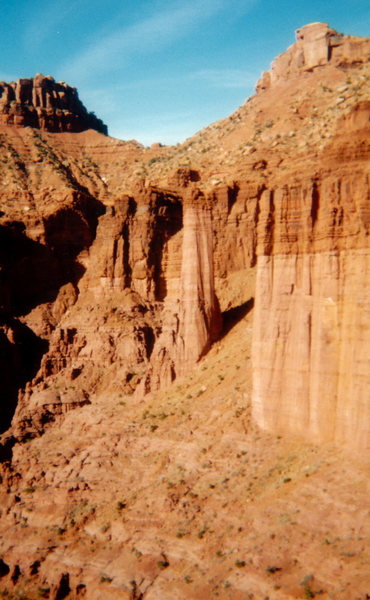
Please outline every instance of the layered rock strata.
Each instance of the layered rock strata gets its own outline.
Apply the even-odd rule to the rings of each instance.
[[[167,386],[177,377],[184,375],[209,349],[221,330],[221,314],[216,294],[213,268],[212,203],[194,185],[177,193],[138,186],[134,196],[118,199],[100,219],[96,238],[90,251],[88,240],[78,256],[79,263],[86,271],[78,282],[78,293],[73,297],[75,280],[61,287],[52,310],[59,318],[57,327],[51,327],[47,336],[49,348],[42,358],[38,374],[20,395],[14,421],[13,434],[20,438],[41,431],[42,425],[71,408],[81,406],[100,390],[112,388],[141,396]],[[36,313],[27,317],[35,324]]]
[[[150,382],[149,389],[158,389],[169,384],[175,378],[185,374],[206,353],[221,331],[221,317],[219,305],[215,292],[213,262],[212,217],[211,205],[198,190],[194,192],[184,200],[184,208],[180,276],[176,286],[166,300],[163,311],[166,316],[164,330],[156,342],[151,360]]]
[[[6,126],[1,138],[8,159],[3,163],[5,189],[17,202],[10,201],[3,190],[4,213],[1,217],[4,235],[18,241],[21,253],[12,260],[3,257],[2,300],[4,315],[2,346],[11,349],[10,374],[21,359],[17,352],[20,331],[39,348],[32,370],[25,370],[14,390],[8,380],[4,390],[21,391],[13,426],[21,438],[24,427],[31,435],[34,422],[41,432],[41,422],[92,399],[104,389],[142,395],[164,387],[190,369],[205,354],[221,330],[220,311],[244,311],[256,296],[254,413],[262,427],[308,433],[313,439],[350,439],[351,425],[343,423],[321,430],[316,398],[307,400],[305,390],[320,388],[323,377],[328,386],[328,414],[342,392],[331,395],[342,368],[336,357],[327,361],[331,375],[312,375],[322,362],[323,350],[308,350],[307,343],[321,349],[322,343],[315,336],[324,337],[321,312],[312,313],[325,294],[342,308],[343,283],[335,283],[335,269],[349,264],[344,254],[366,250],[367,212],[365,201],[364,165],[368,155],[368,108],[364,90],[367,40],[338,35],[325,24],[313,24],[298,30],[296,43],[275,61],[265,86],[220,128],[207,129],[183,147],[193,168],[178,166],[181,149],[154,148],[148,152],[138,145],[120,143],[92,132],[79,143],[73,135],[59,136],[27,129],[15,138]],[[42,75],[4,88],[4,100],[47,111],[72,109],[79,115],[77,92]],[[313,304],[292,327],[298,313],[282,294],[288,274],[293,303],[309,295]],[[303,378],[291,361],[291,347],[297,343],[308,356]],[[205,138],[227,158],[229,149],[233,161],[217,164],[202,151]],[[110,164],[113,152],[126,178],[119,178]],[[324,97],[325,118],[320,119],[316,104]],[[325,255],[328,261],[325,278],[318,272]],[[257,286],[254,294],[252,270],[257,261]],[[286,118],[274,109],[281,106],[290,108]],[[303,415],[296,428],[290,412]],[[307,133],[309,142],[296,140],[301,130]],[[334,89],[327,88],[325,72],[331,75]],[[345,330],[342,347],[348,347],[349,326]],[[43,265],[53,272],[48,286]],[[28,292],[21,294],[22,280],[29,281]],[[283,350],[274,355],[279,335]],[[76,391],[76,402],[71,401],[70,388]],[[301,77],[309,88],[301,92]],[[345,164],[357,175],[351,178]],[[360,89],[362,101],[355,102]],[[348,73],[355,73],[353,84]]]
[[[0,81],[0,123],[8,125],[21,126],[28,126],[51,132],[61,132],[65,131],[78,132],[88,129],[94,129],[107,135],[107,128],[102,121],[93,114],[88,112],[78,97],[77,89],[62,82],[56,82],[52,77],[39,74],[33,78],[27,79],[20,79],[16,82],[6,83]]]
[[[342,130],[335,147],[327,148],[326,156],[322,157],[322,176],[307,183],[266,190],[263,195],[258,231],[256,296],[253,340],[253,413],[260,426],[269,430],[304,436],[316,441],[333,441],[362,450],[369,448],[370,404],[368,400],[368,388],[370,333],[368,324],[370,289],[369,285],[370,257],[369,242],[370,220],[369,207],[370,181],[369,162],[370,152],[369,139],[370,105],[365,103],[342,121]],[[353,149],[353,128],[363,143],[360,154]],[[340,165],[340,174],[332,175],[334,160]],[[348,151],[353,159],[346,164]]]
[[[264,73],[257,84],[256,91],[261,91],[281,81],[299,76],[302,72],[307,71],[330,64],[338,66],[349,66],[350,64],[366,62],[370,51],[370,39],[344,35],[337,32],[324,23],[317,22],[304,26],[296,31],[296,43],[274,60],[270,71]]]
[[[205,129],[180,146],[149,148],[114,140],[95,131],[55,133],[0,124],[0,268],[0,388],[2,436],[0,448],[0,587],[4,595],[33,597],[146,600],[181,598],[270,598],[276,600],[319,596],[337,600],[356,600],[367,597],[369,532],[367,442],[369,435],[368,373],[369,179],[369,66],[366,40],[340,36],[320,23],[300,29],[296,44],[274,63],[281,66],[267,77],[268,84],[228,118]],[[346,454],[338,445],[361,450],[362,455]]]

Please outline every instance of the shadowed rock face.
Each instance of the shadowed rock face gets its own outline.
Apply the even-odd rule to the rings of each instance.
[[[144,170],[150,174],[143,181],[131,167],[146,154],[141,147],[132,148],[134,159],[124,161],[126,193],[122,193],[109,150],[112,140],[94,142],[94,153],[102,151],[82,165],[52,136],[25,138],[23,148],[3,136],[4,146],[12,158],[23,186],[29,185],[25,199],[40,187],[38,209],[44,216],[37,226],[30,200],[22,199],[23,214],[9,222],[10,205],[4,205],[4,231],[8,233],[11,221],[24,228],[21,247],[29,248],[14,265],[4,256],[3,303],[11,303],[7,316],[20,315],[42,335],[47,351],[41,359],[39,372],[20,398],[14,423],[21,437],[23,423],[32,428],[39,397],[41,414],[45,386],[60,386],[69,380],[89,397],[107,388],[143,395],[166,387],[176,378],[184,375],[205,355],[221,330],[221,313],[255,298],[253,348],[254,372],[252,402],[255,420],[264,428],[362,447],[367,446],[367,405],[364,398],[366,387],[362,355],[367,342],[365,310],[366,284],[360,282],[368,262],[368,178],[364,165],[368,152],[369,106],[364,85],[368,40],[341,36],[320,22],[299,29],[296,43],[275,60],[267,77],[271,85],[259,87],[258,94],[233,116],[245,142],[253,139],[225,172],[215,158],[219,146],[229,144],[231,154],[241,147],[225,127],[221,126],[204,164],[202,149],[211,132],[207,131],[185,149],[193,168],[179,167],[175,149],[152,149]],[[39,75],[33,79],[3,86],[3,107],[22,106],[33,115],[73,115],[83,120],[88,116],[74,89]],[[97,228],[92,214],[82,205],[85,196],[98,195],[108,207]],[[61,196],[54,204],[45,188],[56,174],[63,180],[69,200]],[[41,302],[53,306],[51,323],[42,325]],[[43,162],[38,174],[26,153],[36,151]],[[244,280],[252,267],[257,272],[255,289]],[[247,128],[258,119],[259,125],[252,136]],[[62,396],[70,407],[69,383]],[[361,84],[365,93],[356,100]],[[119,147],[113,151],[118,158],[123,149]],[[171,165],[164,176],[162,165]],[[325,114],[320,120],[319,102]],[[38,263],[31,255],[38,250]]]
[[[0,369],[1,373],[0,428],[2,432],[8,429],[15,411],[18,407],[18,394],[22,395],[26,386],[36,375],[39,370],[42,358],[48,348],[48,336],[58,321],[58,313],[62,314],[77,298],[77,283],[84,271],[83,265],[74,259],[82,249],[86,250],[94,239],[97,222],[97,215],[103,211],[101,205],[92,198],[80,198],[72,192],[68,207],[68,201],[61,210],[56,210],[42,221],[42,242],[30,238],[23,222],[9,220],[0,225]],[[30,328],[24,323],[34,311],[41,311],[37,326],[33,323]],[[46,307],[52,307],[53,316]]]
[[[0,82],[0,123],[18,126],[28,126],[51,132],[79,132],[88,129],[93,129],[107,135],[107,126],[92,113],[88,112],[79,99],[76,88],[71,87],[63,82],[56,82],[52,77],[39,74],[30,79],[23,79],[10,83]]]
[[[295,44],[276,60],[252,97],[230,117],[208,127],[180,146],[145,148],[136,143],[114,140],[92,130],[69,134],[47,130],[59,115],[78,115],[77,94],[47,77],[3,86],[4,124],[0,125],[0,396],[3,435],[0,450],[0,584],[12,597],[18,589],[32,597],[146,600],[269,598],[273,600],[318,596],[338,600],[364,600],[368,594],[368,468],[355,450],[365,454],[369,443],[369,363],[370,87],[369,40],[339,35],[324,24],[315,23],[298,30]],[[25,115],[37,119],[39,131],[23,126]]]

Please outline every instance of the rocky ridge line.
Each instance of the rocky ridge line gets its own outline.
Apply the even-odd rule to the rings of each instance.
[[[302,27],[296,31],[296,42],[274,60],[270,71],[264,72],[257,84],[256,91],[260,92],[282,81],[298,76],[305,71],[311,71],[316,68],[329,64],[341,67],[345,67],[355,63],[365,63],[370,51],[370,41],[366,38],[361,38],[340,34],[325,23],[317,22]]]
[[[341,261],[350,268],[349,253],[364,251],[367,233],[365,200],[368,183],[361,180],[367,153],[368,112],[365,53],[367,40],[337,36],[324,24],[312,24],[299,30],[297,42],[273,64],[290,57],[299,75],[279,81],[281,87],[262,90],[234,115],[232,120],[212,129],[214,145],[208,153],[209,128],[184,145],[192,168],[178,167],[167,175],[162,167],[172,167],[167,158],[178,161],[181,148],[158,149],[157,157],[148,158],[146,164],[152,168],[145,179],[136,175],[136,164],[146,151],[135,149],[130,167],[125,164],[125,178],[117,177],[120,162],[112,164],[112,151],[119,157],[117,141],[105,138],[93,141],[94,154],[102,143],[98,164],[86,155],[83,165],[71,162],[70,146],[63,146],[63,136],[44,135],[33,141],[41,153],[41,169],[33,174],[40,187],[44,173],[50,186],[51,176],[63,176],[66,194],[57,208],[37,197],[37,209],[44,222],[35,226],[31,199],[19,214],[20,202],[4,203],[4,236],[13,221],[21,219],[34,242],[50,245],[61,274],[55,284],[53,309],[31,305],[21,319],[50,346],[40,359],[40,369],[30,384],[20,390],[13,431],[20,439],[33,433],[35,424],[61,410],[72,405],[69,387],[83,391],[77,406],[103,391],[133,393],[138,395],[164,388],[192,367],[207,350],[220,329],[219,312],[247,304],[254,292],[247,280],[257,261],[257,280],[254,331],[254,381],[253,404],[255,418],[262,427],[310,435],[315,439],[332,439],[362,447],[366,442],[366,428],[354,443],[355,411],[330,411],[338,379],[344,396],[351,382],[340,377],[342,361],[348,338],[355,335],[362,310],[357,312],[355,325],[346,327],[333,343],[330,375],[320,372],[321,356],[328,356],[329,339],[325,328],[317,326],[328,312],[328,330],[334,313],[346,311],[352,299],[342,299],[343,276],[337,277],[331,252],[341,253]],[[99,210],[91,201],[77,215],[77,197],[67,187],[80,181],[83,172],[84,184],[78,194],[99,194],[107,212],[91,230],[84,211]],[[342,44],[340,64],[321,63],[322,43],[351,39],[351,45]],[[217,139],[241,150],[236,167],[220,160],[215,173]],[[289,323],[282,326],[281,306],[290,306],[295,315],[303,293],[306,309],[288,340]],[[330,389],[327,411],[337,422],[334,428],[326,428],[319,409],[323,375]],[[28,183],[35,166],[24,157],[25,148],[11,151]],[[16,267],[5,264],[3,276],[9,294],[17,294],[20,286],[13,281]],[[309,282],[320,280],[319,268],[330,274],[330,291]],[[293,272],[289,262],[297,263],[301,255],[321,256]],[[197,162],[197,142],[207,151],[212,166]],[[300,346],[305,370],[299,371],[290,348]],[[291,275],[289,290],[271,288],[271,281],[287,280],[286,269]],[[287,350],[283,368],[277,368],[277,341]],[[16,335],[12,322],[6,324],[6,348]],[[308,129],[322,141],[308,145],[304,135]],[[360,381],[360,360],[353,361],[354,380]],[[305,377],[307,394],[294,384]],[[351,397],[362,397],[365,388],[362,384]],[[76,248],[74,240],[83,234],[84,243]],[[40,259],[29,261],[38,274]],[[341,191],[332,191],[333,179],[340,183]],[[290,370],[292,375],[284,381],[280,373]],[[283,278],[271,277],[281,270]],[[330,119],[330,129],[323,131]],[[303,274],[309,283],[302,284]]]
[[[353,62],[349,57],[301,70],[251,97],[233,116],[213,125],[176,148],[145,149],[95,133],[57,134],[1,125],[0,264],[4,323],[0,324],[0,370],[18,378],[17,389],[8,389],[3,377],[1,397],[18,401],[12,429],[4,437],[1,460],[0,585],[13,598],[22,589],[31,597],[139,600],[270,598],[274,600],[309,597],[331,600],[357,600],[367,598],[369,555],[368,466],[355,455],[348,457],[338,444],[365,452],[368,439],[368,349],[369,191],[370,65],[366,52]],[[219,303],[225,325],[215,344],[208,350],[219,331]],[[292,56],[303,46],[299,39],[287,55]],[[353,46],[369,42],[352,38]]]
[[[38,74],[33,78],[28,79],[24,78],[12,83],[0,82],[0,123],[4,124],[24,127],[28,126],[51,132],[80,132],[90,128],[107,135],[108,131],[106,125],[92,113],[88,112],[80,100],[76,88],[61,82],[56,82],[53,77]]]

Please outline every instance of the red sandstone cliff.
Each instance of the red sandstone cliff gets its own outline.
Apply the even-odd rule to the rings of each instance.
[[[27,259],[38,274],[35,295],[14,310],[19,284],[9,270],[22,274],[23,256],[10,263],[5,256],[3,286],[8,322],[19,315],[50,349],[43,355],[38,376],[21,394],[15,421],[17,431],[36,419],[35,405],[52,417],[51,405],[71,405],[69,389],[46,402],[43,389],[58,386],[59,378],[74,378],[85,399],[114,382],[140,394],[163,387],[188,370],[205,353],[220,330],[219,304],[224,311],[255,298],[253,410],[258,423],[264,427],[308,435],[311,439],[341,441],[357,447],[367,446],[367,403],[361,399],[354,410],[338,410],[351,397],[361,398],[365,392],[361,357],[368,342],[365,337],[358,347],[359,357],[345,358],[350,339],[363,329],[364,301],[357,301],[356,321],[346,307],[356,302],[350,294],[357,288],[355,270],[345,260],[366,261],[367,235],[367,212],[368,108],[366,78],[368,41],[337,34],[323,24],[313,24],[298,30],[296,43],[273,63],[268,85],[258,85],[259,92],[217,130],[213,126],[184,145],[194,169],[178,167],[181,149],[150,150],[95,138],[88,140],[82,164],[71,137],[60,140],[30,132],[13,139],[7,128],[2,135],[13,165],[5,164],[7,189],[21,186],[23,199],[4,208],[5,255],[11,243],[35,244],[31,254],[46,254],[43,258]],[[48,78],[37,77],[6,88],[21,104],[50,109],[61,102],[71,109],[79,104],[75,91]],[[128,304],[136,320],[131,326],[125,312],[121,329],[110,323],[112,311]],[[117,179],[110,162],[109,145],[126,167],[126,181]],[[326,332],[341,314],[348,314],[351,325],[340,319],[341,331],[329,345]],[[50,292],[39,268],[43,263],[53,269],[55,279]],[[249,271],[257,261],[257,286],[254,294]],[[227,156],[215,170],[212,152]],[[100,372],[101,356],[110,367]],[[64,188],[59,208],[54,200]],[[209,155],[201,152],[205,141],[209,146]],[[24,223],[22,232],[13,228],[17,222]],[[97,216],[104,212],[95,235]],[[343,361],[347,366],[345,379],[341,374]],[[300,359],[292,348],[302,348]],[[81,329],[82,320],[90,325]]]
[[[23,79],[10,83],[0,82],[0,123],[17,126],[28,126],[51,132],[61,132],[65,131],[78,132],[87,129],[94,129],[107,135],[107,127],[93,113],[89,113],[79,99],[76,88],[71,87],[62,82],[56,82],[52,77],[39,74],[32,79]]]
[[[93,128],[73,89],[43,77],[2,85],[0,232],[0,354],[3,437],[0,582],[9,593],[21,587],[54,598],[163,598],[250,597],[283,600],[315,595],[332,600],[363,600],[368,589],[366,545],[368,539],[366,469],[358,456],[348,458],[328,442],[365,453],[369,443],[368,365],[370,89],[369,40],[339,35],[324,23],[300,28],[295,44],[274,61],[271,71],[263,75],[253,96],[230,117],[205,129],[177,148],[148,148],[107,138],[98,122]],[[312,447],[296,438],[325,444]]]
[[[305,71],[311,71],[329,64],[340,67],[344,67],[356,63],[367,63],[370,47],[369,40],[341,34],[330,28],[327,24],[318,22],[307,25],[296,31],[296,43],[273,61],[270,71],[264,73],[257,84],[256,91],[261,91],[281,81],[299,76]]]
[[[303,435],[318,441],[335,441],[361,449],[369,449],[369,419],[367,350],[370,346],[366,325],[369,293],[369,161],[370,105],[368,101],[356,102],[356,90],[352,90],[354,104],[339,112],[334,136],[317,156],[307,155],[304,175],[293,170],[294,183],[288,178],[277,177],[278,182],[268,186],[263,195],[258,227],[256,295],[253,350],[253,410],[257,423],[271,430]],[[270,73],[261,80],[270,82],[272,94],[275,85],[285,79],[296,78],[300,71],[319,69],[330,63],[344,67],[352,63],[362,64],[369,57],[369,41],[339,35],[325,25],[317,23],[298,30],[296,44],[274,62]],[[259,84],[259,91],[270,87]],[[345,99],[338,97],[339,107]]]

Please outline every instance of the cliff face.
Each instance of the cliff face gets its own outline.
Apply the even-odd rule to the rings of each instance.
[[[29,291],[39,297],[38,301],[32,298],[20,312],[24,320],[44,343],[43,352],[38,355],[39,372],[20,394],[14,419],[13,435],[22,438],[42,430],[42,425],[67,411],[90,402],[90,397],[100,391],[135,393],[140,396],[168,385],[176,378],[186,373],[209,349],[221,330],[221,316],[214,283],[211,203],[193,185],[187,185],[176,193],[139,185],[133,191],[133,195],[116,200],[100,218],[94,241],[90,248],[96,225],[95,215],[102,211],[102,205],[88,197],[78,200],[73,194],[69,206],[64,199],[62,209],[55,208],[51,215],[43,221],[37,236],[45,245],[38,243],[48,258],[41,266],[56,273],[54,287],[42,292],[43,279],[36,281],[32,259],[28,257],[30,273]],[[14,311],[21,274],[17,257],[12,264],[13,276],[4,256],[3,286],[10,305],[3,311],[8,324],[20,315]],[[12,222],[5,221],[4,232],[12,228]],[[16,389],[17,384],[11,371],[10,376]],[[27,233],[32,236],[32,219]],[[7,414],[11,414],[12,406],[5,408]],[[3,252],[11,251],[8,244]],[[24,381],[18,378],[18,387]]]
[[[356,63],[366,63],[370,48],[370,41],[365,38],[357,38],[341,34],[332,29],[326,23],[313,23],[303,27],[296,31],[296,43],[273,61],[270,71],[263,74],[256,87],[257,91],[261,91],[279,82],[298,76],[303,72],[312,70],[329,64],[344,67]]]
[[[212,220],[211,206],[199,192],[194,192],[185,197],[183,205],[183,225],[181,251],[181,268],[176,281],[172,281],[171,291],[166,299],[163,310],[165,326],[155,345],[151,360],[152,364],[149,389],[155,389],[167,385],[174,379],[188,372],[210,348],[212,342],[216,340],[221,330],[221,318],[219,304],[215,293],[213,263]],[[168,258],[172,262],[177,259],[170,253]]]
[[[367,400],[367,349],[370,341],[367,324],[369,289],[368,285],[369,251],[367,240],[369,222],[368,215],[369,177],[353,170],[345,176],[344,169],[340,179],[327,178],[307,188],[301,187],[277,189],[266,192],[266,205],[260,224],[264,231],[259,239],[270,238],[266,248],[261,245],[257,263],[257,275],[253,350],[254,366],[253,411],[258,424],[271,430],[306,436],[312,440],[344,443],[359,449],[369,448],[369,404]],[[298,239],[301,243],[293,253],[290,245],[296,246]],[[295,214],[287,221],[285,216]]]
[[[0,123],[17,126],[28,126],[51,132],[61,132],[65,131],[78,132],[88,129],[94,129],[107,135],[107,127],[93,114],[88,112],[79,99],[76,88],[71,87],[62,82],[57,82],[51,77],[46,77],[39,74],[31,79],[23,79],[10,83],[0,82]]]
[[[257,93],[228,118],[205,129],[180,146],[145,148],[134,142],[120,142],[90,129],[74,89],[41,76],[2,86],[0,225],[0,342],[1,446],[0,581],[9,594],[18,589],[54,597],[181,598],[231,597],[241,600],[248,596],[285,600],[314,594],[337,600],[358,600],[368,591],[365,546],[368,513],[367,472],[357,452],[347,459],[340,446],[365,454],[369,441],[369,349],[370,105],[369,40],[342,36],[322,23],[300,28],[295,44],[276,60],[257,85]]]
[[[253,412],[257,422],[267,429],[303,436],[316,441],[333,441],[362,450],[369,448],[369,404],[367,398],[367,349],[370,343],[368,326],[369,270],[369,157],[370,103],[365,101],[356,105],[338,120],[335,139],[327,145],[320,159],[320,167],[307,161],[305,178],[298,174],[293,186],[290,182],[267,189],[264,194],[258,228],[256,301],[253,340]],[[323,39],[332,40],[332,33]],[[298,40],[304,38],[298,31]]]
[[[14,141],[6,129],[2,135],[11,160],[7,190],[22,188],[23,200],[4,205],[4,243],[3,300],[6,318],[3,343],[14,353],[3,388],[12,391],[11,406],[5,409],[8,423],[17,403],[14,425],[17,436],[29,435],[35,425],[73,406],[80,406],[105,389],[135,393],[137,397],[167,386],[197,363],[221,332],[221,313],[243,308],[255,297],[253,407],[254,418],[263,428],[308,436],[312,440],[334,440],[361,449],[368,444],[365,362],[366,332],[366,283],[360,283],[367,268],[369,115],[366,80],[368,40],[340,36],[321,23],[299,29],[296,43],[274,62],[266,85],[219,129],[207,129],[184,148],[194,168],[179,167],[179,149],[146,150],[134,145],[92,139],[86,143],[82,162],[73,138],[55,138],[27,131]],[[35,79],[8,86],[6,97],[33,109],[80,111],[76,91],[39,75]],[[22,361],[8,339],[20,335],[19,316],[35,338]],[[122,162],[127,178],[123,184],[111,167],[109,145]],[[32,368],[26,365],[33,342],[39,348]],[[216,166],[211,154],[221,151],[227,159]],[[22,292],[23,277],[30,277],[28,296]],[[13,371],[21,363],[19,382],[14,384]],[[43,274],[45,266],[54,273],[51,283]],[[10,263],[7,257],[12,246],[19,247]],[[206,140],[211,152],[208,156],[201,151]],[[257,263],[255,288],[252,270]],[[36,149],[38,164],[32,164]]]

